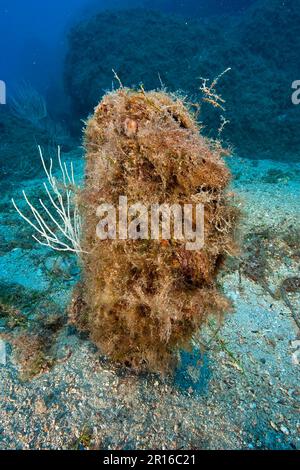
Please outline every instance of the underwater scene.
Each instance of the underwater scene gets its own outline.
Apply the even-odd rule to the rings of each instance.
[[[0,185],[0,450],[218,450],[300,450],[300,4],[299,0],[51,0],[0,0]]]

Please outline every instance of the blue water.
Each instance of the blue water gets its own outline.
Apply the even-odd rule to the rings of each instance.
[[[299,45],[299,9],[296,0],[261,0],[203,1],[183,0],[174,1],[122,0],[72,0],[64,2],[40,2],[33,0],[27,2],[2,0],[0,10],[0,33],[1,47],[0,64],[1,80],[5,82],[8,105],[25,80],[46,99],[48,113],[67,127],[79,141],[81,134],[81,120],[91,113],[103,94],[115,84],[112,69],[116,70],[125,86],[138,86],[141,82],[146,90],[159,87],[162,81],[169,91],[180,90],[188,95],[191,101],[200,101],[200,77],[213,79],[229,67],[231,71],[218,83],[218,91],[226,102],[226,125],[222,136],[240,156],[253,159],[264,158],[299,161],[300,139],[298,129],[300,106],[292,102],[292,94],[297,92],[300,69],[298,57]],[[200,118],[205,126],[204,131],[211,137],[217,137],[222,111],[217,112],[203,102]],[[114,13],[95,16],[108,10]]]

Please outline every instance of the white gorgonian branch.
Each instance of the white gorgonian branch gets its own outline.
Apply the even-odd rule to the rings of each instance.
[[[45,163],[41,147],[38,146],[40,156],[45,173],[47,177],[48,183],[44,182],[44,186],[52,211],[48,208],[41,198],[39,201],[41,208],[38,210],[32,205],[24,190],[23,195],[25,200],[32,213],[33,219],[31,220],[20,210],[12,198],[12,202],[19,215],[33,228],[35,233],[31,236],[41,245],[47,246],[57,251],[66,251],[78,254],[83,252],[80,245],[81,229],[81,219],[76,201],[75,194],[76,186],[74,176],[73,164],[71,162],[69,170],[66,164],[61,162],[61,151],[59,146],[57,155],[62,177],[62,181],[58,181],[52,174],[53,161],[51,157],[49,170]],[[52,229],[49,224],[53,227]]]

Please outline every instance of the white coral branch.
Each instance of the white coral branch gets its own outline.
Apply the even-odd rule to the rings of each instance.
[[[74,176],[73,164],[71,162],[69,170],[66,164],[61,162],[61,150],[58,146],[58,160],[62,178],[61,183],[52,175],[53,162],[50,158],[50,165],[48,169],[43,156],[42,148],[38,146],[40,156],[45,173],[47,177],[48,183],[44,182],[44,187],[50,204],[54,210],[52,212],[40,198],[39,202],[43,211],[37,209],[31,204],[24,190],[23,196],[34,218],[34,222],[24,215],[12,198],[12,202],[19,215],[33,228],[36,233],[31,236],[41,245],[47,246],[57,251],[68,251],[78,254],[83,252],[80,245],[81,229],[81,219],[75,197],[74,191],[76,187]],[[50,221],[54,224],[57,230],[51,229],[49,225]]]

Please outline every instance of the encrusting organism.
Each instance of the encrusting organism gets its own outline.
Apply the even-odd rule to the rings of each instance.
[[[118,90],[105,95],[88,121],[85,132],[86,164],[85,184],[78,201],[83,219],[81,247],[82,251],[83,273],[82,280],[75,290],[70,308],[70,321],[90,333],[91,338],[103,353],[118,363],[129,366],[136,370],[167,371],[175,364],[179,348],[188,346],[194,335],[210,314],[220,317],[230,309],[230,303],[218,289],[216,277],[227,256],[236,252],[235,231],[239,213],[226,190],[230,180],[230,173],[223,159],[227,153],[218,142],[203,137],[196,120],[181,98],[162,91],[129,90],[121,86]],[[204,245],[201,250],[189,251],[185,248],[185,241],[172,238],[168,240],[138,239],[99,239],[95,231],[98,223],[97,208],[103,202],[118,206],[119,196],[127,196],[128,204],[204,204]]]

